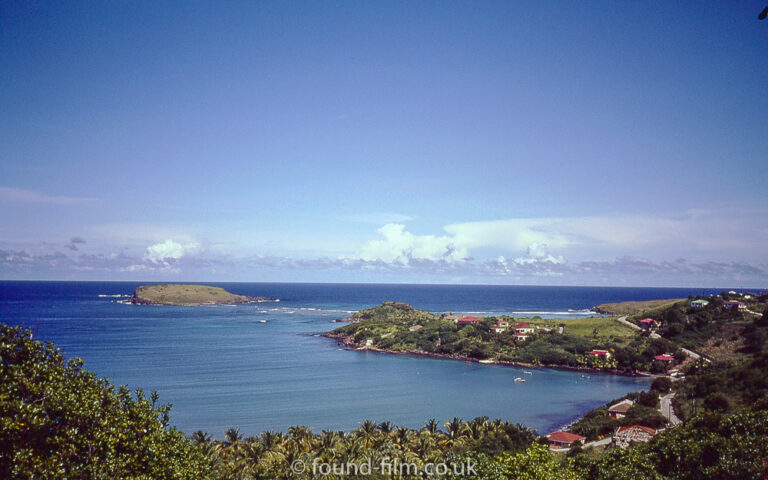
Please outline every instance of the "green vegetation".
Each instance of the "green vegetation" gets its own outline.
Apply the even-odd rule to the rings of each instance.
[[[666,299],[664,300],[632,301],[613,303],[605,303],[593,308],[594,311],[613,315],[631,315],[651,313],[653,311],[661,310],[680,302],[684,299]]]
[[[202,285],[170,284],[148,285],[138,287],[135,291],[131,303],[138,304],[175,305],[182,306],[214,304],[235,304],[256,301],[266,301],[275,300],[262,297],[253,297],[232,294],[222,288]]]
[[[439,355],[451,357],[532,365],[619,370],[626,372],[663,370],[664,366],[654,364],[653,357],[661,353],[674,351],[676,347],[666,340],[648,338],[610,318],[600,317],[564,320],[524,319],[535,331],[525,339],[516,339],[514,326],[520,320],[507,316],[487,317],[470,324],[455,323],[448,315],[438,315],[415,309],[407,304],[387,302],[379,306],[358,312],[350,318],[351,323],[326,334],[348,345],[394,352]],[[506,331],[497,333],[492,328],[500,322],[509,324]],[[606,350],[610,353],[604,357],[588,353],[594,349]]]
[[[561,320],[550,320],[533,317],[535,318],[523,320],[528,324],[553,330],[560,326],[569,333],[580,336],[620,341],[622,339],[630,339],[637,336],[637,331],[630,328],[615,321],[615,319],[610,317],[596,317],[576,318]]]
[[[433,419],[417,430],[365,419],[356,430],[315,432],[303,426],[290,427],[286,433],[270,431],[247,439],[236,429],[229,430],[221,441],[199,430],[189,438],[169,425],[169,407],[156,406],[157,396],[115,387],[81,368],[81,360],[66,361],[53,345],[32,340],[30,331],[0,325],[0,478],[27,479],[280,479],[347,478],[354,479],[425,478],[417,472],[396,476],[374,469],[371,474],[325,475],[312,470],[316,462],[335,466],[392,463],[409,464],[420,473],[429,464],[472,465],[473,477],[482,480],[631,480],[642,478],[651,480],[768,479],[768,381],[764,372],[768,371],[768,314],[709,310],[710,320],[722,329],[697,323],[698,313],[673,304],[658,312],[660,320],[683,316],[674,338],[697,338],[707,331],[718,335],[735,325],[742,338],[739,355],[720,362],[690,361],[681,366],[686,379],[674,381],[664,376],[654,380],[651,391],[626,395],[635,402],[622,420],[607,418],[606,406],[592,411],[571,428],[591,440],[611,433],[619,425],[639,424],[662,428],[665,422],[658,409],[660,393],[675,392],[674,408],[686,423],[656,435],[649,443],[609,449],[573,447],[567,455],[551,453],[534,432],[522,426],[481,417],[467,422],[456,418],[441,426]],[[501,352],[508,344],[487,328],[498,318],[460,327],[445,318],[401,304],[390,303],[356,314],[354,323],[341,328],[352,338],[360,334],[359,340],[396,338],[394,345],[410,346],[409,334],[441,335],[433,344],[441,347],[443,335],[453,333],[459,341]],[[647,364],[656,352],[672,350],[676,345],[666,338],[624,337],[606,333],[591,318],[562,333],[544,331],[546,319],[527,322],[543,328],[533,338],[513,347],[515,356],[541,356],[546,352],[576,359],[594,343],[615,343],[614,361]],[[751,311],[766,311],[767,295],[750,304]],[[296,462],[305,467],[301,474],[291,470]],[[593,335],[584,335],[592,324],[599,330]],[[417,324],[423,327],[413,333],[408,328]],[[443,478],[469,478],[450,474]]]
[[[0,324],[0,455],[0,479],[134,479],[208,479],[210,468],[203,451],[186,439],[182,432],[167,427],[169,407],[156,407],[157,393],[152,393],[148,399],[140,390],[132,393],[124,386],[116,389],[106,381],[81,368],[82,363],[79,359],[67,361],[52,344],[32,341],[30,332]]]
[[[659,397],[659,392],[653,389],[648,392],[640,392],[632,393],[608,403],[603,407],[593,410],[573,424],[570,431],[586,437],[590,441],[609,436],[620,426],[631,425],[643,425],[658,429],[666,426],[666,418],[658,411]],[[635,402],[627,412],[625,417],[620,419],[609,418],[607,408],[624,399],[630,399]]]

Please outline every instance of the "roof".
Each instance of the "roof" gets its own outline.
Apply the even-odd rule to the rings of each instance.
[[[648,433],[652,436],[656,434],[656,429],[655,429],[651,427],[640,425],[631,425],[629,426],[622,426],[618,428],[617,433],[622,433],[622,432],[634,429],[640,429]]]
[[[521,323],[516,324],[514,328],[516,329],[531,328],[532,328],[529,324],[521,322]]]
[[[606,350],[593,349],[588,353],[595,355],[607,355],[609,352]]]
[[[632,403],[619,403],[608,408],[608,411],[618,413],[625,413],[632,407]]]
[[[709,303],[709,301],[701,299],[696,299],[697,300],[693,300],[691,303],[701,304],[705,304],[705,305]]]
[[[513,335],[516,337],[526,337],[530,335],[526,333],[520,333],[518,332]]]
[[[482,321],[482,319],[478,317],[474,316],[465,316],[457,320],[460,323],[466,323],[477,322]]]
[[[585,438],[583,436],[569,432],[560,431],[552,433],[547,436],[550,441],[552,441],[569,444],[574,442]]]
[[[664,354],[660,355],[656,355],[653,360],[664,361],[673,361],[674,359],[674,355],[670,354]]]
[[[645,318],[641,320],[640,319],[640,323],[644,324],[648,324],[655,323],[656,321],[656,320],[649,318]]]

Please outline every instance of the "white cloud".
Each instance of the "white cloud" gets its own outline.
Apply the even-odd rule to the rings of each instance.
[[[147,247],[144,257],[147,260],[157,263],[166,262],[170,260],[176,260],[187,254],[199,252],[201,248],[199,243],[195,242],[184,244],[182,244],[167,238],[164,242],[155,244]]]
[[[446,236],[423,235],[419,236],[406,231],[404,225],[391,223],[376,230],[384,238],[371,240],[365,244],[357,255],[360,259],[369,261],[380,260],[386,262],[408,263],[409,259],[417,259],[459,261],[468,256],[465,248],[457,248],[452,239]]]

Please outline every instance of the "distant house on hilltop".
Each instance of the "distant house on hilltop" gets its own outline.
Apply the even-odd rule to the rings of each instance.
[[[524,334],[533,334],[535,330],[533,327],[526,323],[522,322],[515,325],[514,328],[517,333]]]
[[[650,318],[644,318],[639,321],[642,328],[646,329],[650,329],[650,328],[655,326],[658,324],[657,320]]]
[[[709,301],[701,299],[697,299],[690,302],[690,306],[693,308],[697,308],[698,309],[706,307],[709,303]]]
[[[671,362],[675,360],[675,358],[673,354],[666,353],[664,354],[656,355],[653,360],[664,362]]]
[[[521,333],[515,333],[513,336],[513,337],[515,341],[523,341],[528,339],[530,335],[529,334]]]
[[[610,358],[611,354],[610,352],[606,350],[594,349],[588,353],[597,357],[608,358]]]
[[[746,305],[743,303],[739,301],[727,301],[724,303],[724,307],[731,310],[735,309],[740,312],[746,310]]]
[[[410,326],[409,329],[410,332],[415,332],[423,328],[423,326],[418,324],[416,325]]]
[[[469,324],[481,322],[483,319],[480,318],[475,316],[465,316],[456,320],[457,325],[458,324]]]
[[[626,399],[608,407],[608,416],[615,419],[620,419],[625,417],[629,409],[635,404],[631,399]]]
[[[566,449],[571,447],[576,444],[583,444],[586,437],[569,432],[560,431],[551,433],[545,436],[549,442],[549,448],[553,450],[560,449]]]
[[[647,443],[656,435],[657,431],[651,427],[641,425],[619,426],[614,434],[613,439],[614,443],[620,448],[624,448],[630,445],[630,443]]]

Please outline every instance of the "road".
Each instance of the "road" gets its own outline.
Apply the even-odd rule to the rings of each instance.
[[[676,393],[671,393],[664,396],[660,397],[660,412],[667,418],[670,423],[674,426],[681,424],[682,422],[676,415],[672,407],[671,403]]]
[[[643,331],[643,329],[637,325],[626,320],[627,316],[626,315],[617,318],[616,321],[626,326],[634,329],[639,331]],[[684,353],[695,360],[697,360],[702,357],[706,362],[711,363],[711,360],[695,352],[685,348],[680,348]],[[650,334],[650,338],[661,338],[661,336],[654,332]]]
[[[635,330],[642,331],[643,329],[637,325],[626,320],[627,316],[626,315],[617,318],[616,321],[628,327],[635,329]]]

